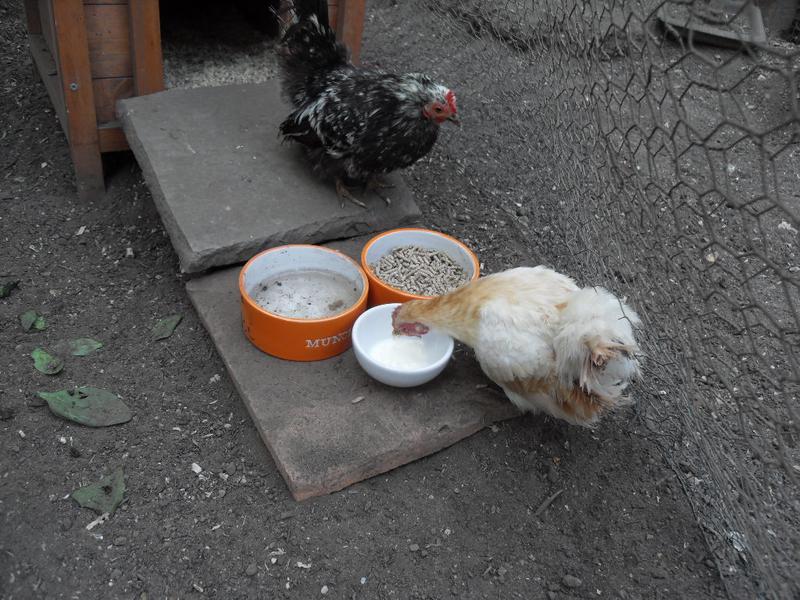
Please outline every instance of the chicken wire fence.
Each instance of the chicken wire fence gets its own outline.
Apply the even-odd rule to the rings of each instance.
[[[798,404],[800,317],[798,310],[800,198],[800,122],[796,80],[800,57],[794,45],[770,31],[766,44],[727,49],[699,43],[704,26],[745,37],[754,22],[752,6],[625,0],[414,0],[415,7],[428,16],[438,46],[457,56],[465,124],[482,122],[485,136],[504,140],[489,151],[464,156],[482,176],[464,170],[477,197],[493,198],[513,218],[540,261],[571,274],[583,284],[601,284],[628,298],[645,320],[642,343],[647,363],[645,379],[635,392],[640,401],[637,418],[661,447],[685,490],[730,597],[800,598],[800,524]],[[442,57],[415,58],[415,68],[435,70]]]

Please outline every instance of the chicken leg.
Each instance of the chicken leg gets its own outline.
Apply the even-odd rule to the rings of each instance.
[[[341,208],[344,208],[346,204],[344,200],[348,200],[361,207],[365,209],[367,208],[366,204],[354,197],[350,191],[345,185],[341,179],[337,178],[336,181],[336,191],[341,203]]]

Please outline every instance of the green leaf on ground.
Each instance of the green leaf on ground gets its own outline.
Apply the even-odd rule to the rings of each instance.
[[[112,515],[122,502],[125,491],[124,475],[122,469],[118,468],[111,475],[104,477],[98,482],[79,488],[70,495],[80,506],[91,509],[100,514],[108,513]]]
[[[174,314],[159,320],[152,329],[152,336],[154,340],[161,340],[170,337],[182,319],[182,315]]]
[[[77,388],[73,390],[62,390],[54,392],[38,392],[38,396],[47,402],[50,409],[54,414],[86,426],[95,427],[104,427],[124,423],[132,419],[132,413],[126,404],[115,394],[107,390],[95,388],[86,386]]]
[[[29,331],[32,329],[39,331],[43,331],[47,326],[45,319],[34,310],[29,310],[20,315],[20,323],[25,331]]]
[[[0,298],[5,298],[10,296],[13,290],[19,287],[19,280],[4,280],[0,285]]]
[[[34,360],[34,365],[37,370],[46,375],[54,375],[60,372],[63,368],[63,363],[60,358],[51,355],[41,348],[36,348],[32,351],[31,355]]]
[[[69,342],[70,353],[75,356],[85,356],[103,347],[102,343],[96,340],[89,338],[79,338]]]

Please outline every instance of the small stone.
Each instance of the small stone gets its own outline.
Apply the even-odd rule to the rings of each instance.
[[[82,454],[80,450],[75,446],[70,446],[69,452],[72,457],[74,458],[78,458],[82,456]]]
[[[571,588],[576,588],[580,587],[583,583],[581,579],[575,576],[571,575],[565,575],[562,580],[562,584],[566,587]]]
[[[127,538],[124,536],[118,536],[113,539],[113,544],[116,546],[123,546],[127,544]]]
[[[111,579],[114,580],[118,580],[122,575],[122,571],[119,569],[114,569],[111,574]]]
[[[659,567],[656,567],[651,570],[651,574],[654,578],[661,579],[665,579],[669,576],[668,575],[667,571],[663,568]]]
[[[320,591],[320,592],[322,595],[326,595],[328,593],[329,589],[327,585],[323,585]]]
[[[231,461],[222,466],[224,470],[229,476],[235,475],[237,467],[236,463]]]
[[[255,563],[251,563],[247,565],[245,572],[246,576],[251,577],[255,576],[258,572],[258,568],[256,564]]]
[[[414,543],[409,546],[409,550],[412,552],[417,552],[420,548],[418,544]]]

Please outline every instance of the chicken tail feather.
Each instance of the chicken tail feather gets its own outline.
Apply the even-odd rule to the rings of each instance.
[[[560,330],[554,341],[559,380],[563,386],[577,385],[610,407],[625,403],[624,393],[630,382],[638,377],[640,372],[639,349],[634,337],[634,330],[640,323],[638,315],[628,306],[609,292],[601,288],[588,288],[573,292],[561,314],[562,321]]]
[[[323,0],[294,0],[295,23],[289,27],[282,39],[278,50],[279,62],[285,94],[295,107],[299,107],[306,99],[304,94],[310,77],[316,72],[324,72],[348,64],[347,48],[336,40],[335,33],[329,24],[327,2]]]
[[[328,9],[328,4],[327,0],[294,0],[293,5],[295,14],[298,21],[303,21],[312,17],[316,17],[321,27],[330,27]]]

